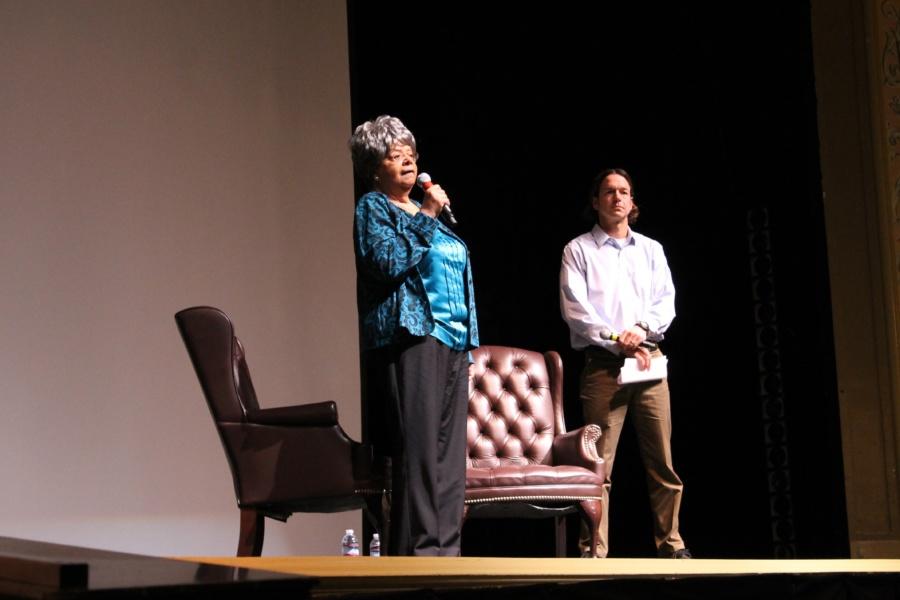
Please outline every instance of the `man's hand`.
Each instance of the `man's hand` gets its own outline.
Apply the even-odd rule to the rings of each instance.
[[[635,325],[630,328],[623,331],[618,337],[617,343],[625,356],[636,358],[639,370],[647,370],[650,366],[650,354],[648,350],[639,345],[645,341],[647,335],[646,331],[637,325]]]
[[[644,371],[649,369],[651,364],[651,359],[650,352],[645,348],[639,347],[633,350],[623,350],[623,352],[626,356],[635,358],[637,361],[638,370]]]
[[[641,343],[645,341],[647,334],[641,327],[635,325],[630,328],[623,331],[618,335],[617,343],[621,346],[623,350],[635,350]]]

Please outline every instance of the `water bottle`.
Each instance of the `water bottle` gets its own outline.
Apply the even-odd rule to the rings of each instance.
[[[359,543],[353,529],[346,529],[345,533],[341,541],[341,552],[342,556],[359,556],[360,552]]]
[[[370,557],[380,557],[381,555],[380,537],[378,533],[374,533],[371,541],[369,547],[369,553]]]

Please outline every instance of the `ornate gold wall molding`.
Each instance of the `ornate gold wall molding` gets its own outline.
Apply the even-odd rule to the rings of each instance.
[[[880,54],[880,79],[873,95],[873,128],[885,132],[880,155],[881,169],[879,173],[880,190],[877,231],[884,265],[884,298],[886,306],[887,346],[891,376],[895,432],[900,430],[900,342],[900,236],[900,4],[894,0],[880,0],[867,23],[868,30],[872,32],[873,46],[880,43],[880,47],[875,47],[871,50]],[[894,451],[900,456],[900,434]]]
[[[900,557],[900,446],[900,374],[897,343],[900,237],[900,2],[893,0],[817,0],[811,4],[820,146],[840,410],[850,548],[852,557]]]
[[[897,314],[897,300],[900,287],[900,159],[900,99],[900,7],[894,0],[883,0],[876,18],[873,24],[881,41],[881,63],[882,79],[878,110],[882,118],[887,132],[888,144],[891,149],[886,171],[887,180],[893,181],[887,205],[890,224],[889,232],[891,243],[889,244],[890,258],[889,264],[893,265],[890,294],[895,318]],[[898,340],[896,326],[894,332],[894,341]]]

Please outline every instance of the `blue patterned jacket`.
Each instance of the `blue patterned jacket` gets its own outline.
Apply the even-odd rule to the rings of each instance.
[[[415,336],[428,336],[435,327],[426,291],[417,266],[428,251],[436,228],[462,242],[451,230],[437,220],[420,213],[414,216],[393,205],[383,193],[369,192],[360,198],[356,206],[354,222],[354,243],[357,273],[357,298],[362,336],[363,349],[377,348],[396,342],[404,336],[404,330]],[[466,261],[466,293],[469,313],[467,350],[478,346],[478,332],[470,261]]]

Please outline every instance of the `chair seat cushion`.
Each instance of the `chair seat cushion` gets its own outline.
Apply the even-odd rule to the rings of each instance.
[[[575,466],[532,465],[511,465],[492,468],[468,468],[466,472],[466,502],[473,502],[525,500],[567,500],[587,498],[599,498],[602,493],[603,480],[595,473],[584,468]]]

